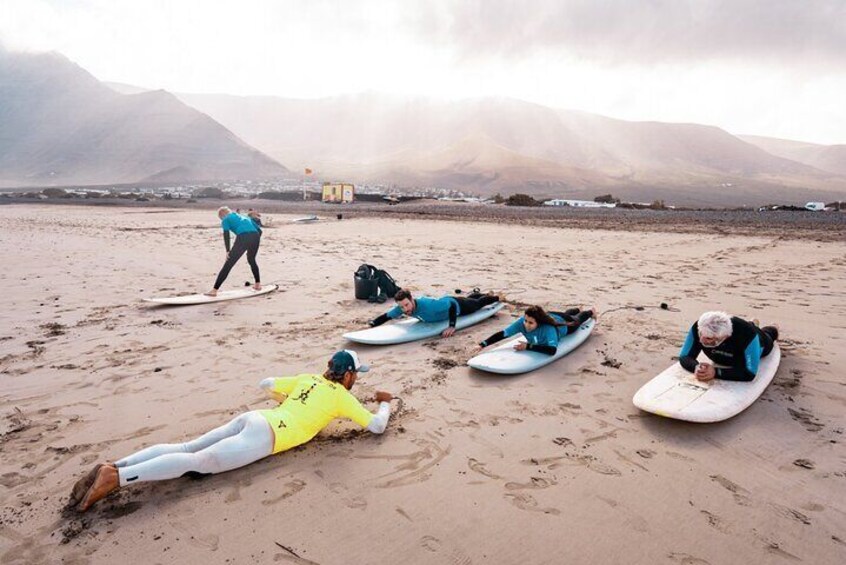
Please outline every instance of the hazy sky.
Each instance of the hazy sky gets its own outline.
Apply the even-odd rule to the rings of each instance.
[[[11,49],[57,50],[102,79],[182,92],[216,92],[312,98],[367,90],[439,97],[504,96],[626,119],[716,124],[734,133],[749,133],[826,143],[846,143],[846,0],[388,0],[374,1],[338,0],[0,0],[0,40]]]

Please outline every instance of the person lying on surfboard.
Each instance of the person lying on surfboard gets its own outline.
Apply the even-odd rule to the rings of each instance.
[[[693,373],[698,380],[705,381],[716,379],[739,381],[752,381],[756,376],[761,358],[766,356],[772,351],[774,343],[778,340],[779,332],[775,326],[760,328],[755,323],[731,316],[724,312],[713,311],[704,313],[691,327],[679,355],[679,362],[684,369]],[[706,362],[701,363],[696,360],[701,351],[715,363],[725,367],[718,367]]]
[[[218,217],[220,218],[226,252],[226,260],[216,279],[213,289],[205,294],[212,297],[216,296],[219,290],[232,268],[245,252],[253,275],[255,279],[254,290],[261,290],[260,273],[256,258],[261,238],[261,229],[251,218],[231,211],[227,206],[218,209]],[[230,231],[236,234],[236,239],[230,250]]]
[[[530,306],[525,310],[524,315],[504,329],[496,333],[479,343],[479,350],[507,338],[521,333],[526,338],[526,342],[517,342],[513,348],[518,351],[534,351],[549,355],[555,355],[560,339],[576,329],[589,319],[596,317],[596,309],[583,310],[576,308],[569,309],[563,312],[547,312],[540,306]]]
[[[165,480],[185,476],[199,476],[229,471],[308,442],[335,418],[347,418],[373,433],[382,434],[388,424],[392,394],[378,391],[374,399],[379,402],[378,411],[373,415],[349,392],[360,373],[370,369],[361,363],[353,350],[343,350],[335,353],[329,361],[327,370],[322,374],[302,374],[292,377],[266,378],[259,385],[279,405],[272,409],[250,411],[236,417],[228,423],[186,443],[153,445],[112,463],[99,464],[73,486],[68,506],[84,512],[111,492],[133,483]]]
[[[440,322],[448,320],[450,325],[441,333],[442,337],[451,337],[456,331],[455,325],[458,316],[471,314],[488,305],[499,302],[499,297],[492,294],[484,294],[477,292],[471,293],[464,297],[444,296],[440,298],[434,298],[426,296],[414,298],[409,290],[401,289],[395,294],[394,298],[397,304],[386,313],[369,322],[370,327],[379,326],[390,320],[399,318],[403,315],[416,318],[424,322]]]

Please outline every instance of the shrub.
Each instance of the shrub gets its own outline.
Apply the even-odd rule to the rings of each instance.
[[[541,202],[526,194],[516,194],[509,196],[505,203],[505,204],[509,206],[525,206],[529,207],[536,206],[540,206]]]

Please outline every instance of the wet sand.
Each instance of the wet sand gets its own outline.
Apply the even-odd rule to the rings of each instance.
[[[846,481],[844,348],[846,259],[841,241],[700,233],[594,230],[446,220],[358,217],[294,226],[281,214],[265,232],[259,256],[264,283],[280,283],[283,290],[260,298],[184,308],[159,308],[140,302],[143,297],[206,291],[223,261],[222,240],[213,211],[16,205],[0,207],[0,242],[6,251],[2,282],[5,306],[0,313],[0,563],[249,563],[685,563],[842,563],[846,557]],[[403,397],[383,437],[357,432],[350,422],[337,422],[309,444],[232,472],[199,480],[182,479],[127,487],[81,516],[61,512],[71,485],[97,461],[112,460],[151,444],[191,439],[243,411],[271,406],[256,389],[261,378],[321,370],[332,351],[349,345],[340,336],[387,309],[353,299],[352,271],[363,261],[387,268],[399,282],[419,292],[444,293],[476,286],[503,292],[512,305],[497,317],[444,340],[438,339],[386,348],[356,347],[373,369],[352,390],[362,399],[384,389]],[[774,382],[750,409],[723,424],[695,425],[643,414],[631,405],[631,396],[644,382],[673,362],[689,325],[704,310],[716,308],[781,326],[783,361]],[[603,312],[593,336],[570,356],[527,376],[495,377],[465,367],[473,344],[508,324],[523,304],[596,305]],[[243,259],[226,282],[231,289],[250,278]],[[665,301],[678,312],[656,308]]]

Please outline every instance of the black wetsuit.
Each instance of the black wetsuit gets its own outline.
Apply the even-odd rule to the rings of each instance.
[[[778,337],[778,331],[774,326],[759,328],[752,323],[736,317],[732,317],[732,335],[717,346],[712,348],[704,347],[700,341],[697,321],[690,329],[679,356],[679,362],[688,372],[694,372],[698,364],[697,357],[701,351],[716,364],[725,366],[725,368],[715,368],[715,376],[719,379],[737,381],[751,381],[755,378],[761,358],[767,356],[772,350],[774,342]]]

